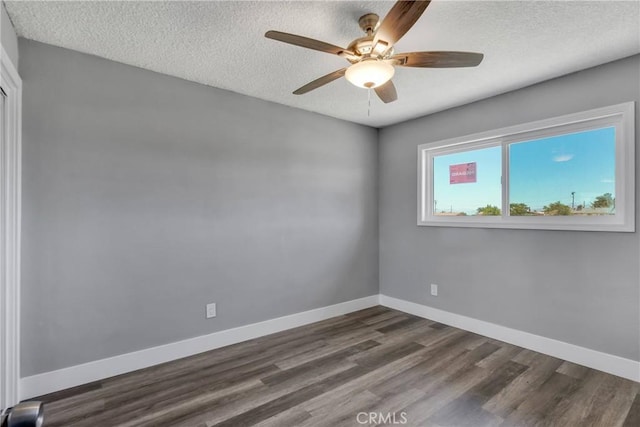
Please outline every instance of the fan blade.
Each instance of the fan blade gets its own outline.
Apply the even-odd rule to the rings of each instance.
[[[472,67],[479,65],[485,56],[481,53],[449,51],[433,51],[431,52],[421,52],[401,53],[393,56],[389,59],[398,61],[398,65],[408,67],[439,68]]]
[[[355,56],[355,53],[343,48],[317,40],[301,36],[277,31],[266,31],[265,37],[275,40],[294,45],[315,50],[332,54],[341,55],[345,54]]]
[[[379,40],[388,43],[384,50],[386,50],[395,44],[398,40],[404,36],[420,17],[425,10],[429,5],[431,1],[403,1],[401,0],[396,2],[389,12],[382,20],[375,34],[373,42],[374,49]]]
[[[339,78],[344,76],[347,68],[342,69],[338,70],[321,77],[301,87],[292,93],[298,95],[304,94],[309,92],[320,87],[329,83]]]
[[[397,100],[397,92],[395,86],[390,79],[388,82],[378,87],[374,88],[374,90],[380,99],[385,103],[389,103]]]

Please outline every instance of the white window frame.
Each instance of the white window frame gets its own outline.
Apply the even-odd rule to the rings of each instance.
[[[16,69],[4,49],[0,45],[0,85],[6,94],[3,144],[0,147],[0,237],[0,301],[3,308],[0,312],[0,339],[4,341],[5,347],[0,356],[3,374],[0,380],[0,410],[14,405],[20,401],[20,240],[21,206],[21,116],[22,82]]]
[[[635,106],[634,101],[620,104],[480,133],[424,144],[418,146],[418,226],[428,226],[529,229],[635,232]],[[616,215],[598,216],[510,216],[509,185],[508,175],[509,167],[509,150],[510,144],[553,136],[578,132],[614,126],[616,139],[615,154],[616,167],[615,175]],[[482,148],[492,146],[502,146],[502,203],[500,216],[445,216],[433,215],[433,157]]]

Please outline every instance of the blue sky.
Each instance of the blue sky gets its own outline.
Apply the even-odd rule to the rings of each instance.
[[[558,201],[570,206],[572,201],[571,191],[575,192],[575,206],[585,202],[588,206],[597,196],[608,192],[615,196],[615,129],[611,127],[512,144],[510,148],[510,203],[526,203],[533,209],[541,209],[544,205]],[[447,211],[474,213],[477,208],[489,204],[501,207],[501,147],[497,146],[455,154],[434,157],[434,197],[437,211]],[[449,184],[449,165],[477,162],[477,183]]]

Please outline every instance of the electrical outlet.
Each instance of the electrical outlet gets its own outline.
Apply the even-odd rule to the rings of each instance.
[[[216,317],[216,303],[211,303],[206,305],[206,318],[211,318]]]
[[[438,285],[436,284],[431,284],[430,287],[430,292],[432,296],[438,296]]]

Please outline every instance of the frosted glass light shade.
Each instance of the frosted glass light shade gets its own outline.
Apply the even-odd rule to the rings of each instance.
[[[364,88],[374,88],[380,86],[388,81],[393,77],[395,70],[393,66],[385,62],[372,59],[368,59],[351,65],[346,71],[345,76],[348,81],[356,86]]]

